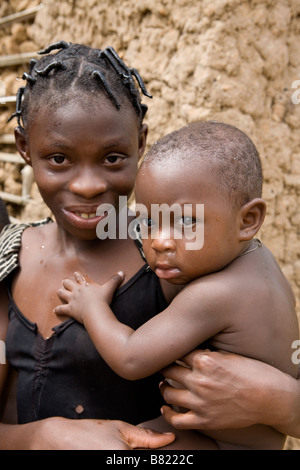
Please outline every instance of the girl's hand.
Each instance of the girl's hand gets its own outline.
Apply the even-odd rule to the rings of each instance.
[[[54,310],[54,312],[59,315],[66,315],[71,317],[82,323],[84,322],[84,315],[86,311],[95,308],[99,310],[102,304],[110,305],[114,293],[124,279],[124,272],[117,272],[111,279],[104,284],[100,285],[91,280],[87,281],[81,273],[75,271],[74,278],[76,280],[66,279],[62,281],[62,287],[57,290],[57,295],[64,304],[57,306]]]
[[[158,448],[170,444],[175,438],[174,433],[161,433],[140,427],[131,425],[122,421],[94,419],[72,420],[58,417],[54,417],[42,421],[28,424],[32,428],[31,437],[32,435],[30,448],[33,450],[130,450],[138,448]]]

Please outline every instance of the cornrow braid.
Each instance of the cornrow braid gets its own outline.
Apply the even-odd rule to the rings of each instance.
[[[27,81],[26,86],[18,89],[16,104],[16,111],[9,119],[17,118],[18,124],[24,131],[33,113],[32,111],[37,110],[42,104],[55,103],[61,103],[62,96],[66,99],[76,92],[80,97],[80,92],[105,93],[116,108],[120,109],[124,96],[130,101],[141,123],[148,109],[147,105],[142,103],[139,90],[147,97],[152,98],[146,89],[145,85],[138,71],[127,66],[111,46],[103,50],[94,49],[88,46],[60,41],[50,45],[38,53],[42,56],[39,60],[31,59],[28,73],[24,72],[22,78]]]
[[[25,89],[25,87],[20,87],[17,93],[16,100],[16,112],[12,114],[8,120],[8,122],[12,120],[12,119],[16,117],[19,127],[22,127],[21,118],[21,107],[22,97],[24,93]]]
[[[44,76],[48,75],[51,70],[57,69],[59,68],[64,69],[66,68],[65,63],[64,65],[62,61],[54,61],[45,67],[44,69],[40,70],[35,69],[35,72],[40,75],[43,76]],[[35,81],[37,80],[31,76],[28,76],[27,80],[32,82],[32,80],[36,80]],[[28,80],[29,79],[31,80]]]
[[[63,41],[59,41],[48,46],[44,49],[39,51],[38,53],[41,55],[43,54],[47,54],[54,50],[61,49],[65,49],[69,47],[70,45],[70,43],[68,43],[62,40]]]

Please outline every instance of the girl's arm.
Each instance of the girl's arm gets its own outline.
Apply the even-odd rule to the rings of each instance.
[[[3,281],[0,285],[0,421],[3,415],[6,403],[6,399],[10,383],[10,370],[9,366],[6,361],[6,353],[5,342],[8,324],[8,295]]]
[[[0,344],[1,348],[0,363],[0,420],[2,420],[8,394],[10,382],[10,367],[6,360],[5,349],[5,342],[8,324],[8,297],[4,283],[0,283]],[[29,435],[32,439],[32,432],[34,427],[32,428],[26,425],[12,425],[0,423],[0,449],[7,450],[29,449]]]
[[[171,443],[175,437],[175,433],[161,433],[129,424],[121,421],[94,419],[76,420],[57,417],[50,418],[21,425],[16,425],[0,424],[0,449],[3,450],[115,450],[130,450],[138,448],[156,448],[165,446]]]
[[[203,296],[199,285],[194,282],[184,288],[175,298],[168,308],[154,317],[139,328],[136,331],[118,321],[109,306],[113,293],[122,280],[122,274],[116,275],[102,287],[93,282],[87,282],[78,272],[75,276],[76,282],[69,280],[63,281],[63,288],[58,290],[58,295],[65,304],[56,308],[54,313],[68,315],[83,323],[96,347],[103,358],[117,374],[129,380],[136,380],[153,374],[192,350],[205,340],[224,328],[224,318],[217,319],[215,313],[217,309],[210,308],[209,299],[214,298],[207,293]],[[199,306],[201,297],[201,312]]]

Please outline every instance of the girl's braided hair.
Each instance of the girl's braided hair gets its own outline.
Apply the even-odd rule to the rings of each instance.
[[[124,95],[130,100],[141,124],[148,108],[146,104],[141,103],[140,93],[135,83],[135,79],[143,94],[150,98],[152,97],[147,91],[144,83],[137,70],[126,65],[111,46],[101,51],[88,46],[58,41],[38,53],[45,56],[40,59],[31,59],[28,73],[24,73],[22,78],[27,81],[26,86],[18,89],[16,104],[16,111],[9,119],[16,117],[20,128],[25,129],[29,119],[29,111],[39,108],[43,104],[49,104],[49,92],[51,92],[51,104],[55,103],[55,95],[57,104],[61,103],[62,94],[67,99],[76,92],[80,97],[80,92],[105,93],[116,108],[120,109]],[[59,50],[55,54],[49,54],[53,50]]]

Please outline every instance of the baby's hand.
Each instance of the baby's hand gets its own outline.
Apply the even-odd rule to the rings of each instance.
[[[54,310],[54,312],[59,315],[65,315],[70,316],[79,322],[84,324],[84,316],[90,309],[96,309],[100,311],[101,307],[101,303],[105,303],[106,305],[110,305],[114,293],[124,279],[124,272],[119,272],[103,285],[100,285],[90,280],[88,282],[81,273],[75,272],[74,275],[74,281],[70,279],[66,279],[62,281],[62,287],[57,290],[57,295],[64,304],[57,306]]]

